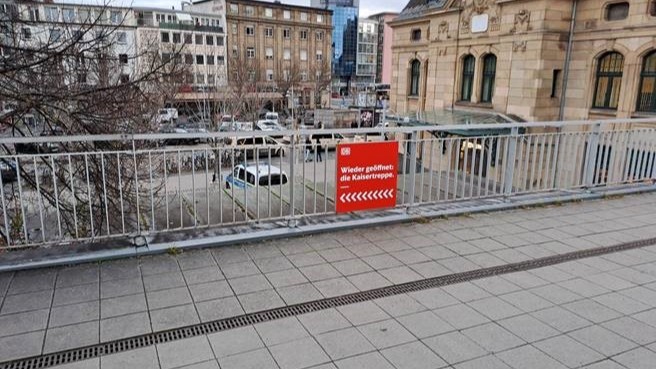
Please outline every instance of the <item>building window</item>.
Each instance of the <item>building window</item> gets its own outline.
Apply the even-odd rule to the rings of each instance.
[[[125,74],[121,74],[120,77],[120,83],[123,84],[128,84],[129,82],[129,75]]]
[[[245,14],[248,16],[250,16],[254,15],[254,8],[251,6],[246,6],[245,9]]]
[[[204,65],[204,55],[196,55],[196,64],[199,65]]]
[[[273,28],[269,27],[267,27],[264,29],[264,33],[265,37],[269,38],[273,37]]]
[[[185,64],[190,65],[194,64],[193,63],[193,55],[191,54],[185,54]]]
[[[247,58],[251,59],[254,58],[255,58],[255,48],[251,47],[248,47],[246,51]]]
[[[269,47],[268,46],[265,50],[265,59],[271,60],[272,58],[273,60],[273,48]]]
[[[255,30],[254,31],[254,26],[246,26],[245,29],[246,35],[249,36],[254,36]]]
[[[289,29],[283,29],[283,36],[285,39],[289,39],[291,35],[291,30]]]
[[[232,49],[232,55],[233,57],[237,57],[238,55],[238,50],[237,46],[233,46]]]
[[[411,40],[413,41],[417,41],[421,40],[421,29],[415,29],[411,31]]]
[[[656,112],[656,51],[653,51],[645,57],[643,63],[640,79],[640,83],[637,106],[637,110],[643,112]]]
[[[497,58],[494,54],[489,54],[484,57],[483,62],[483,72],[481,90],[481,102],[486,103],[491,103],[494,92]]]
[[[62,17],[64,22],[66,23],[70,23],[75,22],[75,10],[71,8],[63,8],[62,11]]]
[[[308,14],[304,12],[301,12],[300,15],[300,20],[303,21],[307,21],[308,19]]]
[[[471,55],[466,55],[463,60],[462,82],[461,89],[461,101],[471,101],[473,87],[475,64],[475,58]]]
[[[201,85],[205,83],[205,76],[206,75],[198,73],[200,74],[196,74],[196,84],[197,84]]]
[[[323,16],[322,14],[318,14],[317,13],[316,18],[317,23],[323,23]]]
[[[190,34],[184,34],[184,43],[187,44],[192,44],[192,35]]]
[[[111,23],[116,24],[120,24],[123,20],[122,13],[119,11],[111,11],[110,14],[110,19]]]
[[[61,39],[62,33],[63,32],[59,29],[51,29],[50,32],[50,41],[53,42],[57,42]]]
[[[291,58],[291,53],[290,49],[287,48],[283,50],[283,59],[286,60],[290,60]]]
[[[229,9],[230,7],[230,13],[234,14],[238,14],[238,5],[236,4],[230,4]]]
[[[214,55],[206,55],[206,64],[209,65],[214,65],[215,63],[214,64],[215,59]]]
[[[409,95],[412,96],[419,96],[420,70],[421,64],[419,60],[416,59],[411,62],[410,84],[410,88]]]
[[[324,34],[323,31],[317,31],[316,34],[316,40],[318,41],[322,41],[323,39]]]
[[[207,77],[207,84],[210,85],[214,85],[216,83],[214,74],[208,74]]]
[[[273,81],[273,70],[269,69],[267,70],[266,71],[266,80],[269,81]]]
[[[299,38],[302,40],[307,40],[307,36],[308,34],[307,30],[303,30],[299,31]]]
[[[122,64],[128,64],[128,55],[126,54],[119,54],[119,63]]]
[[[303,61],[307,61],[307,50],[300,50],[300,60]]]
[[[308,73],[307,71],[303,71],[300,73],[301,79],[301,81],[306,82],[308,81]]]
[[[236,34],[235,35],[238,33],[238,29],[237,24],[233,23],[231,25],[232,34]]]
[[[173,43],[175,44],[179,44],[181,41],[181,37],[180,33],[173,33]]]
[[[26,27],[21,29],[23,39],[28,40],[30,40],[32,37],[32,32],[30,28],[29,28]]]
[[[56,7],[46,7],[45,10],[45,15],[46,21],[51,22],[57,22],[59,19],[58,8]]]
[[[286,19],[291,19],[291,11],[287,10],[284,10],[283,13],[283,18]]]
[[[551,93],[550,97],[554,98],[558,97],[558,93],[560,80],[561,70],[559,69],[555,69],[554,71],[553,69],[552,82]]]
[[[650,15],[652,16],[656,16],[656,0],[652,0],[649,2],[649,6],[648,10]]]
[[[619,98],[620,89],[623,71],[623,56],[616,52],[609,52],[599,58],[596,75],[595,92],[593,104],[593,108],[610,109],[617,109]]]
[[[607,5],[605,12],[605,19],[608,21],[615,21],[622,20],[627,18],[629,13],[629,2],[621,2]]]
[[[206,45],[213,45],[214,43],[214,37],[211,35],[206,35],[206,37],[205,41]]]
[[[203,45],[203,35],[195,35],[195,44],[198,45]]]
[[[220,65],[224,65],[225,63],[225,59],[223,55],[219,55],[221,56],[217,56],[217,64]]]
[[[127,42],[127,36],[126,32],[117,32],[117,43],[122,44],[126,44]]]
[[[224,46],[224,40],[223,36],[217,36],[217,46]]]
[[[269,18],[273,17],[273,9],[271,8],[265,8],[264,11],[265,17],[269,17]]]
[[[323,59],[322,51],[316,51],[316,60],[318,61],[322,61]]]

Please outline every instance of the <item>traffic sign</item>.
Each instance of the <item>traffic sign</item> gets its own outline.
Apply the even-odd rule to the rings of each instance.
[[[336,177],[337,186],[336,203],[336,212],[341,213],[394,207],[396,203],[398,155],[398,141],[393,141],[381,142],[353,143],[339,144],[337,148],[337,164]]]

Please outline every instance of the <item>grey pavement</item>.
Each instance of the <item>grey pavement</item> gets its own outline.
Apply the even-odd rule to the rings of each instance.
[[[323,298],[436,276],[646,238],[656,237],[656,193],[621,198],[442,219],[426,223],[396,225],[277,241],[67,267],[0,274],[0,361],[57,351]],[[656,353],[656,245],[644,248],[559,264],[553,266],[372,301],[141,349],[72,364],[61,368],[133,367],[138,368],[312,368],[561,368],[652,368]]]

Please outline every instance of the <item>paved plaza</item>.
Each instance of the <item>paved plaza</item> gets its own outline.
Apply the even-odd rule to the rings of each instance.
[[[656,193],[617,198],[443,219],[261,243],[58,268],[0,274],[0,362],[71,349],[221,319],[264,310],[450,274],[656,237]],[[537,369],[548,368],[630,369],[653,368],[656,361],[656,245],[544,267],[374,300],[122,352],[55,368],[282,368],[376,368]]]

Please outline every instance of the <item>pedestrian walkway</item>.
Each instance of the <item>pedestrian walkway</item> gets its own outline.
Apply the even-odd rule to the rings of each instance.
[[[460,217],[262,243],[68,267],[0,274],[0,362],[60,351],[306,302],[446,275],[656,237],[656,193],[612,199]],[[174,368],[192,364],[194,368],[476,368],[651,368],[656,355],[656,245],[514,273],[378,299],[137,349],[73,363],[60,368]]]

